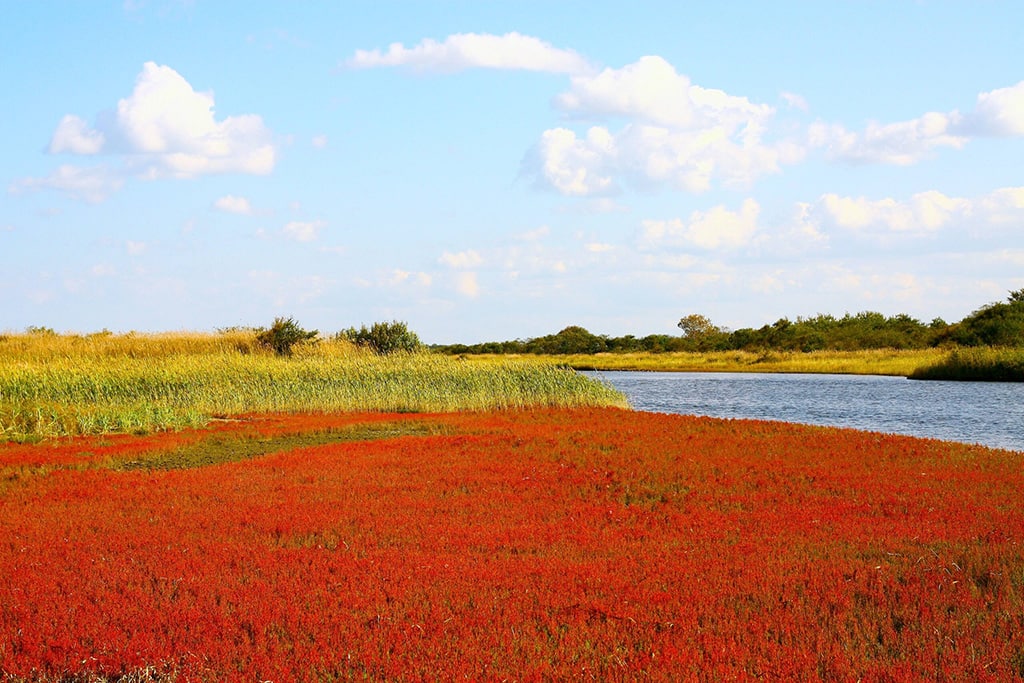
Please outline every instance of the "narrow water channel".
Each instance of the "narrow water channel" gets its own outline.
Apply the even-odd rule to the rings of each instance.
[[[963,442],[1024,451],[1024,383],[914,381],[899,377],[848,375],[734,373],[605,372],[592,371],[583,373],[604,381],[627,395],[633,408],[646,411],[701,415],[726,418],[749,418],[843,427]]]

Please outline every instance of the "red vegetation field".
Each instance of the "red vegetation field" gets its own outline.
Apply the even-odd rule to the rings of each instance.
[[[593,409],[439,415],[256,416],[201,431],[70,440],[53,445],[0,445],[0,676],[15,680],[82,680],[127,676],[182,680],[638,680],[1011,680],[1024,678],[1024,454],[834,429]],[[247,458],[222,463],[231,451]]]

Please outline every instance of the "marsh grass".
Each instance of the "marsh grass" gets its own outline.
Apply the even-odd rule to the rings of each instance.
[[[934,363],[918,369],[910,375],[910,379],[969,381],[1024,381],[1024,348],[1000,348],[980,347],[978,348],[962,348],[952,351],[944,358]]]
[[[213,416],[263,412],[383,411],[392,412],[435,412],[552,406],[626,405],[625,397],[609,387],[554,365],[521,359],[495,359],[486,363],[467,363],[457,358],[426,353],[380,355],[357,348],[345,341],[327,341],[299,346],[291,357],[281,357],[260,349],[253,333],[237,332],[219,335],[6,335],[0,339],[0,440],[118,432],[142,433],[159,429],[203,426]]]
[[[860,374],[907,376],[918,368],[939,361],[946,356],[948,352],[938,349],[907,350],[880,349],[857,351],[830,351],[800,352],[774,351],[753,352],[747,351],[639,353],[602,353],[596,354],[527,356],[547,363],[566,366],[579,370],[634,370],[657,371],[801,373]],[[465,356],[477,362],[486,362],[502,356]]]

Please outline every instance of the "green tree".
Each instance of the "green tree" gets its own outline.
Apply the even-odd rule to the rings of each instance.
[[[370,348],[376,352],[385,355],[397,352],[413,352],[419,350],[422,345],[416,333],[410,330],[405,322],[393,321],[391,322],[375,322],[369,329],[364,325],[357,329],[353,327],[340,333],[339,336],[346,338],[356,344]]]
[[[1018,290],[1010,293],[1007,302],[997,302],[980,308],[955,326],[950,335],[951,339],[960,344],[970,346],[1024,346],[1024,290]]]
[[[717,327],[706,316],[698,314],[691,314],[681,318],[677,325],[682,331],[684,337],[697,341],[705,338],[709,335],[719,331]]]
[[[314,340],[319,334],[318,330],[307,331],[300,327],[293,318],[277,317],[269,329],[260,329],[256,338],[259,345],[273,350],[277,355],[286,356],[292,355],[293,347],[298,344]]]

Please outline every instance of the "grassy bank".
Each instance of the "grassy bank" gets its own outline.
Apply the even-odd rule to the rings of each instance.
[[[608,387],[553,365],[514,359],[498,359],[485,363],[467,363],[455,358],[429,354],[375,355],[343,342],[323,342],[303,347],[291,357],[280,357],[260,350],[249,333],[218,335],[9,335],[0,340],[0,440],[112,432],[136,432],[201,425],[214,416],[256,412],[299,411],[444,411],[549,406],[625,405],[625,398]]]
[[[759,353],[743,351],[730,351],[699,353],[679,352],[657,353],[607,353],[595,354],[524,356],[553,364],[560,364],[579,370],[633,370],[656,371],[726,372],[807,373],[865,374],[906,376],[920,367],[939,362],[948,352],[937,349],[909,350],[881,349],[860,351],[820,351],[807,353],[771,351]],[[508,356],[478,355],[465,358],[484,363]]]
[[[909,375],[911,379],[973,381],[1024,381],[1024,349],[1000,348],[966,348],[953,351],[944,358],[932,364],[919,368]]]

